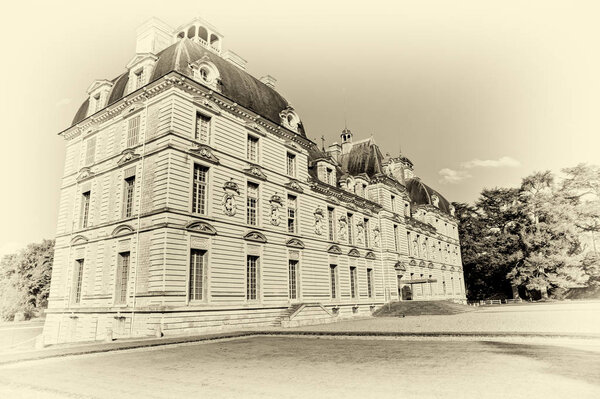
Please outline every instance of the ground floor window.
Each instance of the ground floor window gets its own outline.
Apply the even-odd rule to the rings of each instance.
[[[203,300],[204,298],[205,278],[206,250],[191,249],[190,258],[189,285],[188,293],[189,295],[189,300]]]
[[[356,267],[350,267],[350,286],[351,296],[352,298],[356,298],[357,294],[357,290],[356,271]]]
[[[121,252],[118,256],[118,268],[116,288],[116,294],[115,303],[120,304],[126,303],[127,298],[128,280],[129,276],[130,260],[130,252]]]
[[[73,299],[73,303],[78,304],[81,302],[82,282],[83,275],[84,259],[77,259],[75,265],[74,284]]]
[[[331,291],[331,297],[333,298],[337,298],[337,265],[330,265],[330,271]]]
[[[368,268],[367,271],[367,282],[368,296],[369,298],[373,297],[373,269]]]
[[[289,299],[298,299],[298,260],[289,260],[288,264],[289,282]]]
[[[257,300],[258,288],[257,281],[259,262],[259,256],[249,255],[247,257],[246,282],[246,290],[247,288],[246,297],[247,300]]]

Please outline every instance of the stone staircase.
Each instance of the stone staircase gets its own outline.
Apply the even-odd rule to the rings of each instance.
[[[274,323],[276,326],[287,327],[292,327],[301,325],[320,324],[326,322],[330,322],[335,320],[336,316],[325,308],[319,303],[299,303],[291,305]]]

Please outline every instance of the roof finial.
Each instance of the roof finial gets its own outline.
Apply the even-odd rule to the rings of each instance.
[[[321,136],[322,146],[322,150],[325,151],[325,136],[323,135]]]

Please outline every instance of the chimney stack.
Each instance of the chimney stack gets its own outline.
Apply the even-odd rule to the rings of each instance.
[[[260,78],[260,81],[265,84],[271,88],[275,88],[276,79],[270,75],[267,75]]]

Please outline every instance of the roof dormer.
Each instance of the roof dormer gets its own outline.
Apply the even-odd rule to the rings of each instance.
[[[109,96],[110,91],[113,86],[113,82],[106,80],[96,80],[87,88],[87,94],[89,95],[89,99],[88,116],[93,114],[105,107]]]
[[[298,132],[298,128],[300,121],[300,119],[298,115],[292,107],[288,105],[289,106],[280,113],[281,123],[283,126],[295,132]]]
[[[220,91],[220,82],[221,78],[220,73],[218,69],[214,63],[210,61],[209,57],[205,54],[202,58],[193,63],[189,65],[193,72],[194,78],[199,82],[215,90]]]
[[[127,93],[134,92],[148,83],[154,69],[154,65],[158,59],[156,55],[149,53],[145,53],[141,54],[137,54],[127,65],[127,69],[129,70],[129,77]]]

